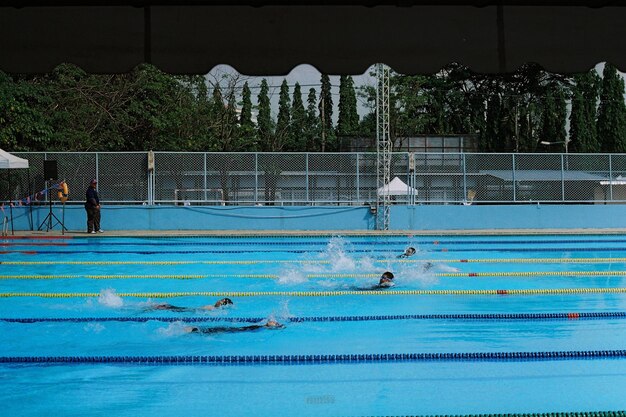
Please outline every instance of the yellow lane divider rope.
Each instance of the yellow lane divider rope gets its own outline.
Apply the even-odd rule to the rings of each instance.
[[[223,261],[0,261],[0,265],[242,265],[294,263],[295,264],[328,264],[332,261],[324,260],[225,260]],[[626,262],[626,258],[487,258],[483,259],[392,259],[372,260],[376,263],[479,263],[607,263]]]
[[[31,275],[0,275],[0,280],[16,279],[31,280],[64,279],[77,279],[81,278],[94,279],[177,279],[182,280],[216,278],[273,279],[281,277],[275,274],[156,274],[141,275],[137,274],[129,275],[117,275],[113,274],[99,275],[74,275],[70,274],[50,275]],[[460,273],[435,273],[430,275],[436,277],[461,278],[502,277],[544,277],[548,276],[567,277],[595,277],[618,276],[626,276],[626,271],[531,271],[529,272],[502,272]],[[305,275],[306,278],[311,279],[347,278],[362,279],[376,278],[380,277],[380,273],[319,273]]]
[[[377,296],[420,295],[557,295],[597,293],[603,294],[610,293],[626,293],[626,288],[616,287],[612,288],[571,288],[549,289],[516,289],[484,290],[418,290],[354,291],[226,291],[190,292],[121,292],[115,294],[121,297],[156,298],[168,298],[194,296],[213,297],[252,297],[275,296],[302,297],[320,297],[347,296],[351,295],[364,296],[368,295]],[[69,293],[13,292],[0,293],[0,298],[21,297],[64,298],[89,297],[100,297],[100,293],[93,292]]]

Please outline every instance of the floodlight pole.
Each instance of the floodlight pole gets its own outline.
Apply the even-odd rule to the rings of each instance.
[[[390,137],[390,102],[390,68],[384,64],[377,64],[376,68],[377,78],[376,101],[376,126],[377,130],[376,134],[377,144],[377,198],[376,226],[377,230],[388,230],[390,223],[390,198],[388,186],[390,182],[390,176],[392,145]],[[379,194],[378,190],[383,190]]]

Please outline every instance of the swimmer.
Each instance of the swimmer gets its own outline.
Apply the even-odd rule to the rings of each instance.
[[[239,327],[222,326],[214,327],[185,326],[185,333],[211,334],[224,333],[235,333],[251,331],[255,331],[259,330],[264,329],[276,330],[285,328],[286,327],[273,319],[269,319],[265,324],[261,324]]]
[[[393,283],[394,276],[393,272],[387,271],[382,274],[378,284],[363,288],[364,287],[353,287],[352,290],[361,291],[373,291],[385,289],[389,288],[395,285],[394,281]]]
[[[383,288],[387,288],[395,285],[393,281],[394,277],[394,274],[388,271],[387,271],[382,274],[382,275],[379,281],[378,287]]]
[[[187,312],[201,310],[213,310],[229,305],[233,304],[232,300],[228,298],[224,298],[219,300],[213,305],[207,305],[200,307],[195,308],[185,307],[181,307],[173,305],[166,303],[155,304],[148,307],[147,310],[164,310],[176,312]]]
[[[416,253],[416,249],[412,247],[408,247],[403,254],[400,255],[396,258],[404,258],[409,257],[415,254]]]

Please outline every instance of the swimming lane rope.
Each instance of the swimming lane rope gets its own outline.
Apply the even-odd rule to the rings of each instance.
[[[343,316],[326,316],[292,317],[285,318],[284,321],[292,323],[317,322],[349,322],[372,321],[421,320],[490,321],[542,321],[616,319],[626,319],[626,312],[570,312],[566,313],[500,313],[490,314],[486,313],[450,314],[430,314],[396,315]],[[47,317],[33,318],[0,318],[0,322],[29,324],[42,322],[49,323],[62,323],[107,322],[134,322],[143,323],[152,321],[165,322],[184,322],[188,323],[217,322],[244,323],[257,323],[266,319],[262,317],[160,317],[86,317],[52,318]]]
[[[213,261],[56,261],[51,260],[47,261],[0,261],[0,265],[244,265],[267,264],[331,264],[330,260],[235,260]],[[529,263],[587,263],[591,264],[600,263],[611,263],[626,262],[626,258],[620,257],[614,258],[505,258],[449,259],[381,259],[373,260],[374,263],[405,263],[409,264],[414,263]]]
[[[405,362],[479,362],[544,361],[567,360],[620,359],[626,358],[626,350],[598,350],[596,351],[571,351],[495,352],[439,353],[394,353],[360,354],[320,354],[298,355],[176,355],[154,356],[0,356],[0,364],[127,364],[140,365],[293,365],[330,364],[384,363]]]
[[[370,290],[326,291],[210,291],[172,292],[120,292],[115,294],[121,297],[156,298],[168,298],[193,296],[212,297],[257,297],[270,296],[293,297],[306,297],[361,296],[380,296],[417,295],[539,295],[561,295],[595,293],[597,294],[626,293],[626,287],[614,287],[612,288],[577,288],[543,289],[507,289],[485,290],[380,290],[376,291]],[[21,297],[32,297],[55,298],[99,297],[101,293],[91,292],[60,293],[56,292],[8,292],[0,294],[0,298]]]
[[[281,276],[274,274],[148,274],[144,275],[134,274],[114,274],[92,275],[65,274],[49,275],[24,274],[20,275],[0,275],[0,280],[7,280],[11,279],[22,280],[78,279],[80,278],[93,279],[174,279],[183,280],[198,279],[221,278],[270,279],[277,279]],[[547,276],[566,277],[626,276],[626,271],[531,271],[529,272],[485,272],[475,273],[471,272],[455,273],[434,273],[429,275],[435,277],[462,278],[501,277],[543,277]],[[380,273],[317,273],[304,276],[309,279],[351,278],[356,279],[380,278]]]

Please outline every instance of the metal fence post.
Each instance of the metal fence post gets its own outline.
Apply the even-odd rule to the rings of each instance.
[[[208,196],[207,191],[208,183],[207,174],[208,176],[207,167],[207,154],[205,151],[203,154],[203,186],[204,202],[206,203]]]
[[[309,154],[308,151],[305,155],[305,178],[306,184],[305,188],[306,192],[306,204],[308,205],[312,203],[309,200]]]
[[[609,200],[612,201],[613,199],[613,183],[612,164],[612,155],[609,155]]]
[[[463,179],[463,191],[462,202],[468,201],[467,200],[467,177],[466,162],[466,158],[465,153],[462,153],[462,159]]]
[[[356,199],[358,204],[360,204],[360,170],[359,153],[356,153]]]
[[[512,155],[512,186],[513,198],[513,202],[516,202],[516,174],[515,176],[516,170],[516,155],[514,152]]]
[[[97,151],[95,154],[95,178],[98,183],[99,183],[99,154]]]
[[[254,202],[257,203],[258,201],[258,171],[259,173],[258,166],[258,153],[255,152],[255,181],[254,198]]]
[[[560,201],[565,201],[565,168],[564,163],[565,163],[563,154],[561,154],[561,182],[562,200]]]

